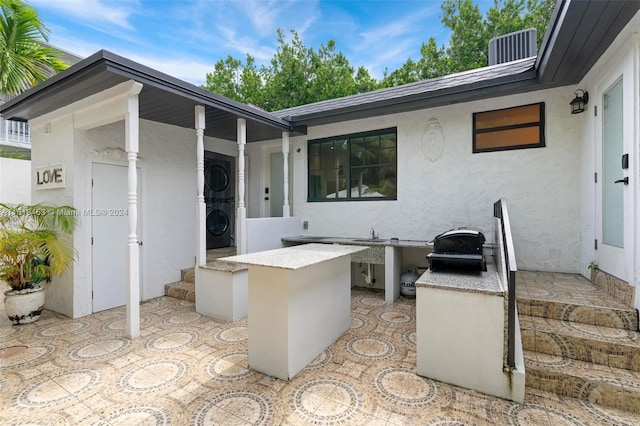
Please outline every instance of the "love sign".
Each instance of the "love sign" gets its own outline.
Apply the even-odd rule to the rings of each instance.
[[[53,164],[39,167],[34,169],[35,174],[34,179],[35,185],[35,189],[38,190],[62,188],[66,188],[66,172],[64,163]]]

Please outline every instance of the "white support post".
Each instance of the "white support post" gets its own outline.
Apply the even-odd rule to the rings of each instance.
[[[139,151],[139,108],[138,95],[133,95],[128,98],[125,120],[125,146],[128,163],[128,224],[129,230],[127,248],[128,257],[127,266],[127,304],[126,309],[127,327],[126,331],[129,338],[137,338],[140,334],[140,281],[139,244],[137,234],[137,221],[138,217],[137,204],[137,155]]]
[[[237,254],[247,254],[247,226],[246,217],[245,194],[245,156],[246,134],[246,119],[238,118],[237,123],[238,162],[238,197],[237,220],[237,235],[236,239],[237,243]]]
[[[195,125],[197,140],[196,164],[197,180],[197,199],[196,222],[196,266],[206,266],[206,207],[204,195],[204,141],[205,117],[205,107],[198,104],[195,108]]]
[[[290,149],[289,138],[289,132],[283,132],[282,135],[283,166],[284,188],[283,218],[290,217],[291,213],[289,202],[289,153]]]

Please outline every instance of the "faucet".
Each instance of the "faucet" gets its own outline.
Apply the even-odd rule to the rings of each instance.
[[[371,229],[371,239],[374,240],[378,238],[378,234],[377,236],[373,227]]]

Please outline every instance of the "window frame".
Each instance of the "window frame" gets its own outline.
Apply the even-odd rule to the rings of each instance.
[[[349,202],[372,201],[393,201],[397,200],[398,168],[398,136],[397,127],[386,128],[347,134],[342,134],[323,138],[308,140],[307,143],[307,202],[313,203],[318,202]],[[376,168],[393,165],[396,175],[395,183],[396,187],[395,196],[391,197],[351,197],[352,168],[359,168],[364,166],[354,166],[351,161],[352,145],[352,140],[365,137],[387,135],[393,133],[395,140],[395,156],[393,164],[389,163],[382,164],[378,161]],[[311,161],[312,157],[311,152],[311,146],[333,141],[346,140],[347,145],[346,152],[347,165],[345,167],[346,171],[344,180],[347,182],[347,196],[342,198],[311,198]],[[379,152],[383,149],[379,147]]]
[[[494,152],[499,151],[506,151],[519,149],[538,148],[546,147],[545,136],[545,102],[535,103],[487,111],[477,112],[473,113],[472,122],[472,153]],[[485,148],[478,148],[477,143],[477,135],[485,133],[513,130],[526,128],[537,127],[539,130],[538,135],[539,141],[535,143],[531,143],[515,145],[500,146]],[[539,106],[539,121],[529,122],[524,122],[515,124],[477,129],[477,117],[484,114],[530,107],[533,106]]]

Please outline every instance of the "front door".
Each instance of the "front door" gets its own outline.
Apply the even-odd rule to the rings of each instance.
[[[597,131],[598,139],[596,161],[598,176],[596,199],[598,216],[596,221],[598,244],[598,262],[600,269],[625,281],[630,282],[632,275],[632,252],[633,248],[631,188],[629,183],[632,158],[633,124],[633,93],[632,74],[623,72],[605,80],[598,90],[600,112]]]
[[[283,156],[282,152],[270,153],[270,217],[283,217],[284,193],[284,179]]]
[[[127,304],[127,273],[128,215],[128,170],[127,166],[94,163],[92,169],[92,276],[93,312],[97,312]]]

